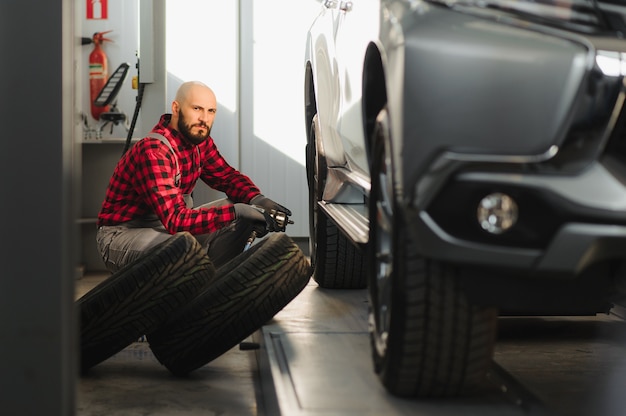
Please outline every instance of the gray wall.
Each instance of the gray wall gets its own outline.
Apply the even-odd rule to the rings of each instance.
[[[73,83],[72,68],[74,43],[72,0],[1,0],[0,5],[0,84],[2,131],[0,158],[3,182],[0,209],[2,244],[0,259],[0,411],[6,415],[69,415],[74,413],[74,390],[77,350],[73,311],[74,274],[75,264],[73,243],[75,231],[74,220],[72,153],[76,151],[73,139]]]

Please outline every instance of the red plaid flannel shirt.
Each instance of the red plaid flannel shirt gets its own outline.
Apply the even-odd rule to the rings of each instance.
[[[179,132],[168,127],[171,115],[165,113],[152,131],[163,135],[169,140],[177,156],[181,175],[179,187],[175,186],[176,164],[174,156],[168,147],[158,139],[147,137],[134,144],[119,160],[110,180],[97,222],[98,226],[115,225],[155,213],[170,233],[185,231],[195,234],[202,234],[214,231],[232,222],[236,218],[233,206],[195,209],[190,209],[186,207],[183,195],[191,193],[199,178],[213,189],[224,192],[233,202],[248,202],[261,192],[250,179],[229,165],[219,152],[211,136],[197,146],[187,142]]]

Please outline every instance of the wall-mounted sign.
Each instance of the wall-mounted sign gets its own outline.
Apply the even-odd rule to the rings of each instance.
[[[86,18],[89,20],[101,20],[108,19],[108,0],[86,0]]]

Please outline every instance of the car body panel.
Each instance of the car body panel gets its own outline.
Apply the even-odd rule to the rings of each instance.
[[[447,18],[448,26],[438,26],[424,33],[419,21],[407,37],[404,100],[404,132],[415,132],[413,137],[403,137],[404,154],[416,156],[412,163],[422,166],[431,158],[444,151],[473,154],[518,155],[536,155],[545,153],[552,145],[559,145],[563,135],[563,128],[586,71],[593,62],[584,44],[527,30],[520,29],[458,13]],[[406,168],[403,177],[414,183],[416,175]],[[426,101],[415,97],[430,97]]]

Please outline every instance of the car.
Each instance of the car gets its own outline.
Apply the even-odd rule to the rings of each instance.
[[[314,281],[323,289],[368,289],[372,367],[387,391],[395,396],[421,398],[452,397],[479,391],[493,363],[498,321],[502,316],[592,316],[609,312],[625,300],[626,274],[626,7],[619,0],[324,0],[307,33],[304,64],[304,102],[306,137],[306,171],[309,194],[310,255]]]

